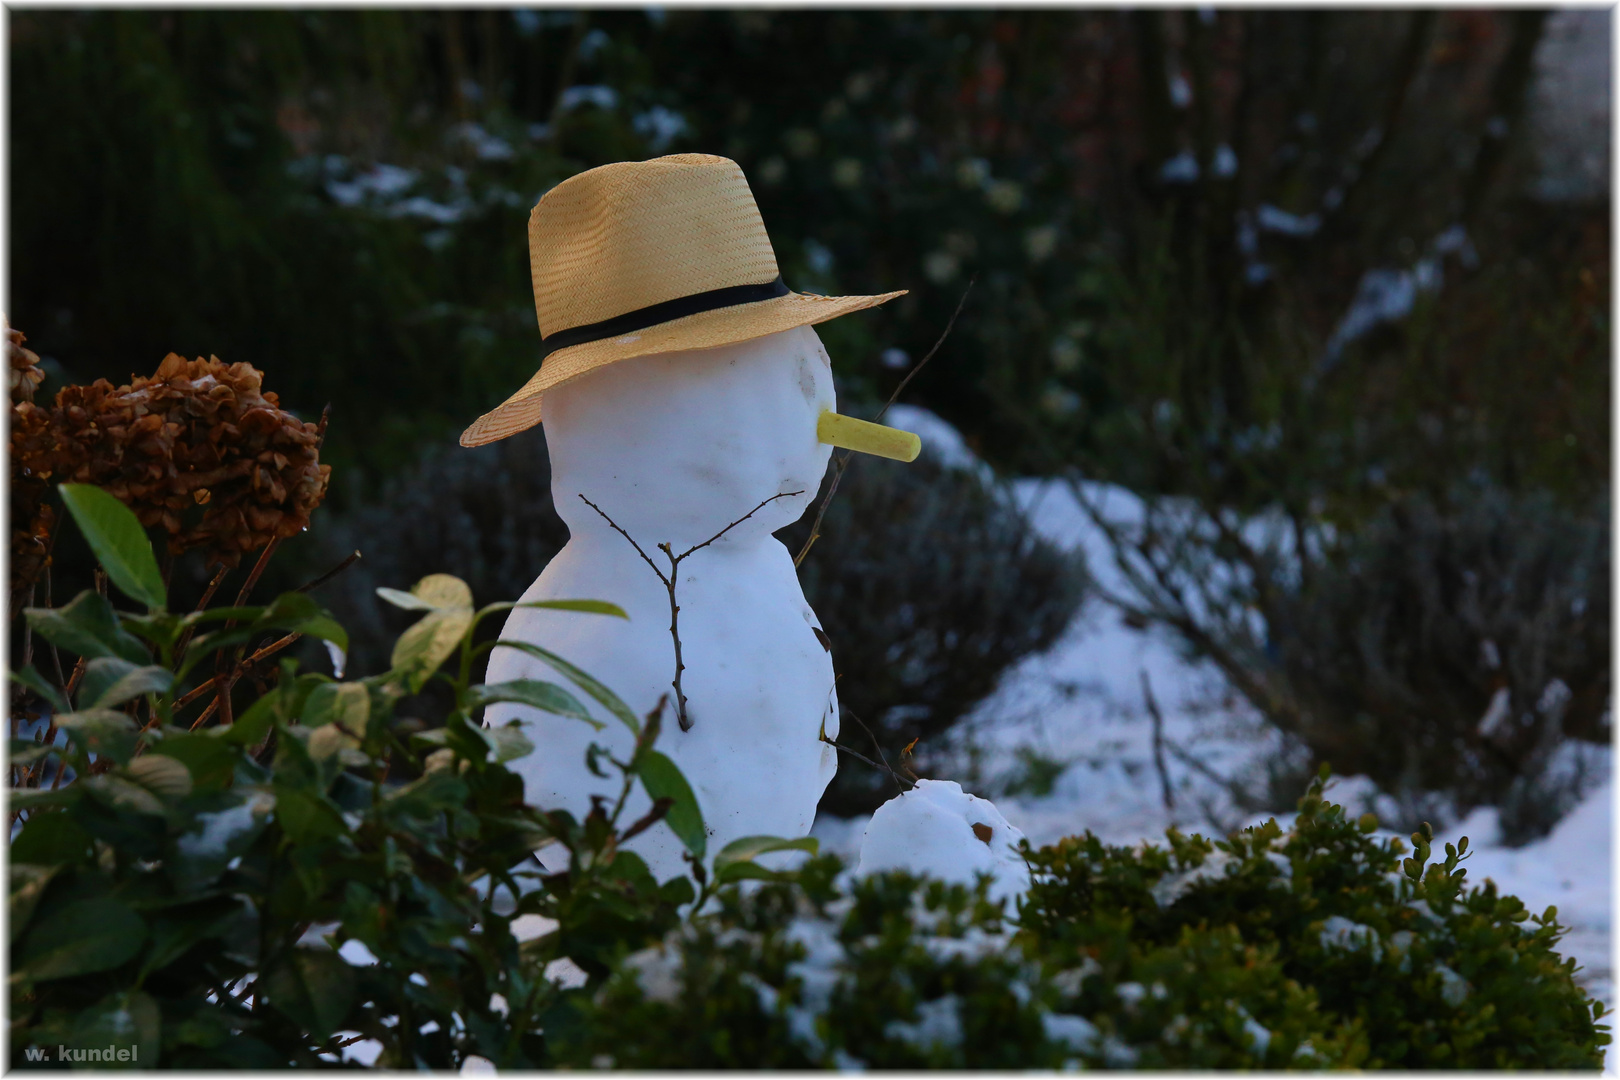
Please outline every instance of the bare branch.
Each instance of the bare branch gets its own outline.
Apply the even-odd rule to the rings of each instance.
[[[671,568],[669,575],[665,575],[635,540],[604,511],[582,493],[577,493],[579,498],[594,510],[616,531],[626,539],[657,576],[668,592],[671,615],[670,631],[674,647],[675,671],[672,687],[675,691],[677,720],[682,731],[690,731],[692,724],[682,686],[683,673],[685,668],[678,628],[679,605],[677,599],[678,567],[682,560],[717,541],[732,529],[749,519],[762,508],[778,499],[802,495],[801,491],[779,493],[763,500],[744,515],[730,523],[710,538],[677,555],[672,552],[672,545],[667,542],[655,545],[668,558]]]
[[[582,493],[578,493],[578,497],[596,512],[616,531],[625,538],[659,578],[668,588],[672,588],[671,583],[635,540],[604,511]]]
[[[362,557],[360,551],[356,550],[333,568],[305,585],[298,587],[295,591],[302,593],[309,593],[322,586],[346,570]]]
[[[1161,782],[1163,806],[1169,811],[1174,811],[1174,797],[1164,757],[1165,744],[1163,731],[1164,723],[1162,714],[1152,690],[1149,675],[1144,667],[1140,674],[1145,702],[1153,723],[1153,750],[1155,766]]]
[[[707,540],[688,549],[679,556],[670,556],[676,564],[696,551],[713,544],[733,528],[747,520],[765,506],[781,498],[796,496],[803,493],[802,489],[797,491],[777,494],[763,500],[745,515],[729,524],[719,532]],[[669,544],[658,545],[668,553]]]

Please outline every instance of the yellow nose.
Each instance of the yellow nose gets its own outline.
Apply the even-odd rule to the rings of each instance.
[[[818,440],[832,446],[906,462],[914,461],[920,452],[921,440],[916,434],[845,416],[824,410],[819,417],[817,427]]]

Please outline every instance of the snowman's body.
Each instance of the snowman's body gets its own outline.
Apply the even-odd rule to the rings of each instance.
[[[669,695],[658,748],[675,760],[695,791],[709,834],[709,853],[745,835],[804,836],[838,762],[829,740],[839,731],[833,668],[787,551],[771,533],[800,518],[816,494],[832,449],[816,439],[817,417],[836,408],[828,356],[808,325],[727,347],[629,358],[545,393],[545,428],[556,508],[570,529],[570,539],[521,599],[602,599],[621,605],[630,620],[546,610],[515,609],[501,636],[540,644],[593,674],[643,716]],[[619,780],[595,776],[584,766],[587,747],[594,741],[625,761],[633,744],[629,730],[608,717],[604,731],[523,706],[499,705],[488,710],[491,724],[519,718],[537,749],[515,763],[531,803],[585,815],[593,793],[616,798]],[[709,539],[771,497],[789,492],[680,563],[676,581],[689,731],[676,725],[671,683],[676,670],[668,590],[629,542],[579,496],[601,507],[668,576],[669,561],[657,545],[668,544],[676,555]],[[681,844],[667,828],[657,827],[630,842],[661,880],[681,870]],[[544,664],[517,650],[495,649],[486,676],[491,683],[521,678],[558,679]],[[639,786],[626,810],[628,822],[648,808]]]

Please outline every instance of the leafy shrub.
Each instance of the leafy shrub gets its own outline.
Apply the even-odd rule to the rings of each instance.
[[[945,468],[926,455],[910,465],[862,459],[847,471],[800,572],[805,592],[830,639],[841,703],[873,728],[891,760],[914,738],[926,742],[946,731],[991,690],[1008,665],[1051,644],[1069,623],[1083,595],[1085,574],[1070,558],[1039,538],[1021,515],[973,473]],[[328,524],[322,565],[357,547],[365,557],[331,587],[331,607],[352,633],[352,655],[359,670],[374,670],[403,623],[374,600],[375,585],[415,579],[443,565],[457,566],[478,595],[520,596],[565,541],[568,532],[553,508],[543,436],[537,430],[476,450],[453,449],[430,457],[387,489],[385,496]],[[869,810],[894,792],[883,773],[847,762],[823,805],[836,813]],[[846,717],[841,741],[872,757],[867,736]],[[811,525],[807,519],[780,534],[790,551],[797,553]]]
[[[543,650],[527,646],[638,735],[616,807],[597,806],[584,821],[524,804],[522,780],[502,764],[534,749],[515,727],[482,728],[472,716],[485,703],[518,700],[601,727],[567,689],[531,679],[491,686],[468,683],[477,624],[511,604],[474,609],[465,583],[439,574],[390,599],[423,615],[399,641],[386,674],[344,683],[283,664],[280,680],[231,723],[193,730],[175,723],[186,681],[208,660],[269,633],[292,632],[346,645],[345,632],[301,593],[284,594],[269,606],[167,613],[155,558],[132,512],[98,488],[68,488],[63,495],[117,588],[150,604],[145,616],[117,612],[106,597],[88,590],[62,609],[28,609],[31,632],[84,659],[68,688],[56,687],[29,666],[12,675],[41,701],[50,725],[38,740],[12,740],[10,763],[25,779],[48,758],[62,786],[13,788],[9,809],[26,817],[10,846],[11,1065],[27,1063],[29,1048],[123,1049],[136,1067],[257,1068],[319,1065],[359,1038],[376,1040],[381,1064],[404,1068],[456,1068],[474,1054],[507,1067],[537,1066],[547,1060],[541,1030],[564,991],[543,972],[562,957],[598,980],[616,955],[674,926],[678,906],[697,895],[685,877],[658,885],[639,858],[616,846],[666,815],[701,858],[702,825],[692,793],[673,765],[653,748],[661,727],[656,714],[643,723],[599,683]],[[448,682],[453,708],[445,726],[426,731],[393,715],[393,703],[434,677]],[[531,853],[546,842],[566,848],[572,869],[541,879]],[[621,821],[624,799],[636,782],[654,795],[654,810],[636,823]],[[556,606],[611,616],[611,605],[569,601]],[[546,933],[524,933],[537,916]],[[447,659],[458,674],[434,674]]]
[[[1165,847],[1111,848],[1088,833],[1027,854],[1034,886],[1015,915],[986,900],[984,891],[886,873],[838,888],[836,859],[813,860],[793,880],[722,891],[714,918],[689,922],[657,946],[632,954],[589,1003],[561,1055],[575,1064],[634,1068],[747,1067],[1053,1068],[1060,1066],[1152,1068],[1594,1068],[1609,1040],[1602,1009],[1573,982],[1574,962],[1558,958],[1556,911],[1533,915],[1492,885],[1465,891],[1466,842],[1430,864],[1429,833],[1413,834],[1414,854],[1324,799],[1318,778],[1288,830],[1274,821],[1215,842],[1170,831]]]

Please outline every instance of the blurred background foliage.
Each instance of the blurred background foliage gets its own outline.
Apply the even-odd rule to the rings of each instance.
[[[927,349],[974,278],[960,324],[906,396],[946,418],[997,471],[1113,482],[1143,498],[1149,527],[1111,529],[1115,557],[1137,586],[1129,614],[1173,629],[1303,748],[1300,785],[1322,758],[1367,773],[1416,809],[1436,793],[1467,806],[1525,804],[1523,828],[1534,833],[1560,798],[1527,797],[1570,770],[1557,748],[1609,739],[1609,221],[1606,118],[1594,137],[1572,106],[1569,14],[1542,10],[743,11],[394,10],[16,11],[11,14],[11,313],[58,383],[149,372],[167,351],[254,363],[295,411],[335,406],[323,458],[334,466],[330,532],[360,544],[388,499],[425,501],[415,519],[456,514],[393,544],[481,584],[465,547],[503,596],[527,581],[565,534],[544,518],[540,439],[499,469],[420,465],[533,372],[537,348],[523,227],[537,196],[576,171],[609,161],[694,149],[736,157],[750,177],[790,286],[823,293],[911,289],[900,302],[822,327],[846,399],[881,401]],[[897,579],[920,552],[871,538],[899,534],[918,501],[858,498],[816,557],[877,551]],[[860,697],[887,740],[911,735],[918,701],[892,689]],[[817,602],[829,623],[877,625],[856,591]],[[1029,546],[995,601],[1010,608],[1045,555]],[[1048,639],[1021,627],[972,685]],[[949,469],[934,472],[930,499],[959,498]]]

